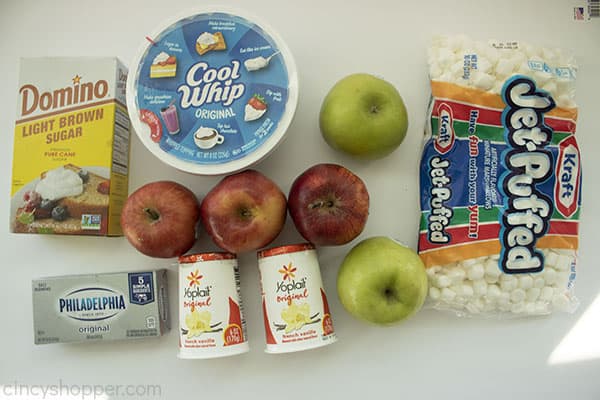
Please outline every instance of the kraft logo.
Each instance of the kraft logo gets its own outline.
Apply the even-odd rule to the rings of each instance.
[[[441,103],[438,107],[438,130],[434,145],[435,149],[441,154],[445,154],[451,150],[455,141],[455,133],[453,125],[453,115],[451,107],[445,103]]]
[[[581,170],[579,150],[575,139],[572,135],[560,142],[558,161],[556,165],[556,172],[555,193],[554,191],[556,209],[566,218],[570,217],[578,210],[579,196],[579,186]]]

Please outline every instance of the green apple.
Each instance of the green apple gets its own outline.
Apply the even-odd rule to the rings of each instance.
[[[390,238],[379,236],[364,240],[351,249],[343,261],[338,272],[337,283],[338,296],[345,309],[356,318],[382,325],[388,325],[402,321],[414,314],[421,308],[426,298],[428,287],[428,279],[423,263],[419,257],[413,250],[398,243]]]
[[[319,122],[322,135],[327,143],[334,148],[360,158],[371,159],[381,158],[393,152],[402,142],[405,138],[408,126],[408,118],[406,108],[402,98],[394,86],[384,80],[368,74],[360,73],[350,75],[337,82],[326,96],[321,106]]]

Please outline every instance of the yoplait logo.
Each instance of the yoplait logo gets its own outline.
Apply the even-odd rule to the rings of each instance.
[[[287,264],[277,271],[282,274],[282,280],[276,282],[276,293],[283,293],[277,296],[277,302],[287,302],[289,305],[294,300],[304,299],[308,297],[308,290],[306,286],[308,278],[306,276],[297,280],[296,277],[297,268],[291,263]]]
[[[543,271],[544,266],[544,258],[542,253],[536,249],[536,241],[547,232],[553,208],[552,200],[537,189],[537,185],[545,181],[552,175],[553,155],[546,147],[551,142],[553,130],[544,124],[544,114],[555,108],[555,102],[547,92],[537,89],[535,82],[526,76],[516,76],[507,81],[503,89],[502,94],[506,106],[502,117],[508,149],[504,153],[503,161],[508,171],[499,182],[500,188],[505,195],[505,206],[500,218],[501,229],[500,238],[502,248],[499,263],[501,269],[506,273],[527,273]]]
[[[185,83],[181,85],[177,88],[177,92],[181,93],[180,105],[184,109],[191,107],[200,107],[205,104],[220,103],[224,106],[230,106],[236,100],[243,96],[246,86],[242,83],[236,83],[236,80],[240,78],[240,62],[236,60],[232,60],[230,65],[225,65],[218,68],[211,68],[209,64],[205,62],[200,62],[195,64],[190,67],[185,76]]]
[[[284,265],[278,272],[282,274],[283,278],[281,281],[277,282],[276,292],[286,292],[288,293],[293,290],[304,289],[306,286],[306,282],[307,278],[305,277],[297,281],[295,278],[295,274],[298,269],[290,263],[288,265]]]
[[[189,282],[188,286],[183,289],[183,295],[186,299],[190,299],[191,301],[190,305],[198,307],[201,306],[209,306],[211,303],[211,294],[212,286],[208,285],[202,289],[200,286],[200,282],[203,277],[200,273],[198,269],[194,270],[186,278]],[[203,299],[201,300],[195,300],[197,299]]]

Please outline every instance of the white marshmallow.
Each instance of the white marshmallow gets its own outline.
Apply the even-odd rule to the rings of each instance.
[[[495,80],[493,76],[489,74],[482,72],[477,71],[473,71],[471,75],[471,81],[472,85],[480,89],[485,90],[490,90],[494,86]]]
[[[439,300],[441,296],[441,290],[435,287],[431,287],[429,290],[429,297],[433,300]]]
[[[534,80],[535,80],[537,85],[539,86],[543,86],[544,85],[552,79],[552,74],[544,71],[535,71],[533,75]]]
[[[557,277],[553,285],[560,289],[565,289],[568,287],[570,280],[570,271],[566,270],[568,271],[560,271],[557,273]]]
[[[559,107],[564,108],[574,108],[576,107],[576,103],[572,100],[571,96],[564,94],[560,95],[556,98],[556,103]]]
[[[550,81],[548,82],[542,86],[542,89],[550,93],[552,96],[556,96],[558,93],[558,88],[557,84],[553,81]]]
[[[519,287],[525,290],[529,289],[529,288],[533,287],[534,281],[532,277],[528,275],[523,275],[518,278],[519,282]]]
[[[452,281],[448,276],[444,275],[437,275],[435,279],[434,280],[434,284],[439,288],[446,288],[450,286],[452,282]]]
[[[487,293],[487,289],[488,285],[487,284],[484,280],[477,280],[473,282],[473,290],[475,295],[480,296],[485,296]]]
[[[494,284],[498,282],[499,278],[499,276],[495,276],[485,275],[485,279],[486,283],[490,284]]]
[[[535,302],[535,314],[539,314],[539,315],[548,313],[548,303],[540,301],[536,301],[538,302]]]
[[[493,284],[491,285],[489,285],[487,289],[487,298],[494,300],[495,299],[499,298],[502,292],[498,286]]]
[[[507,289],[502,289],[505,291],[511,291],[515,289],[518,285],[518,281],[516,277],[514,276],[515,275],[502,273],[499,277],[500,285],[502,287],[503,287],[503,283],[505,288],[509,288]]]
[[[517,314],[521,313],[525,311],[525,304],[521,302],[517,303],[515,303],[511,305],[511,312]]]
[[[459,267],[451,267],[453,268],[449,268],[447,272],[447,276],[451,279],[453,285],[461,282],[465,279],[466,275],[466,273],[464,269]]]
[[[464,296],[458,295],[452,300],[452,304],[455,305],[460,305],[462,306],[466,304],[467,302],[467,298]]]
[[[565,270],[570,270],[573,259],[569,256],[564,254],[560,254],[557,258],[555,266],[556,269],[564,271]]]
[[[543,288],[542,289],[540,295],[540,300],[547,301],[551,301],[554,295],[554,288],[550,287],[551,286],[547,286]]]
[[[434,64],[430,64],[430,67],[429,72],[431,80],[436,80],[442,75],[443,71],[441,67],[436,63]]]
[[[471,267],[467,272],[467,276],[469,280],[474,281],[479,280],[483,278],[485,273],[484,268],[481,264],[480,265],[479,263],[472,266]]]
[[[543,278],[548,286],[552,284],[556,281],[557,277],[557,272],[553,268],[547,267],[541,272]]]
[[[481,308],[480,308],[474,303],[470,303],[470,302],[466,304],[465,305],[466,310],[473,314],[477,314],[481,312]]]
[[[503,82],[497,81],[492,88],[493,89],[490,89],[491,92],[497,94],[501,94],[503,86]]]
[[[462,265],[467,268],[469,268],[477,264],[478,264],[478,260],[474,258],[470,258],[472,259],[467,259],[462,262]]]
[[[555,309],[563,311],[567,311],[570,305],[570,301],[568,297],[566,295],[561,293],[562,294],[556,294],[552,299],[552,305]]]
[[[500,77],[501,78],[511,75],[515,68],[515,60],[507,58],[500,58],[497,63],[495,69],[496,76]]]
[[[534,283],[533,285],[534,287],[539,289],[543,288],[546,284],[545,280],[541,277],[540,278],[539,276],[534,279]]]
[[[546,253],[544,253],[545,262],[545,266],[555,266],[558,259],[558,254],[553,251],[549,251]]]
[[[499,305],[506,304],[510,303],[511,299],[510,293],[506,292],[501,292],[499,297],[498,298],[498,303]]]
[[[533,302],[529,302],[525,303],[525,312],[528,314],[534,314],[535,312],[535,303]]]
[[[456,292],[446,287],[441,290],[441,299],[447,302],[449,302],[453,300],[456,296]]]
[[[447,48],[443,47],[438,50],[436,55],[434,52],[434,57],[442,68],[444,68],[455,63],[457,58],[456,57],[454,52]]]
[[[474,290],[471,284],[466,283],[461,286],[461,294],[466,297],[468,298],[473,297],[474,293]]]
[[[513,290],[510,295],[510,300],[514,303],[519,303],[524,301],[526,297],[526,291],[520,288],[516,288],[518,289]]]
[[[485,270],[485,274],[489,276],[493,276],[497,277],[500,276],[501,272],[500,268],[499,268],[497,260],[489,259],[491,260],[486,261],[484,265]]]
[[[541,289],[536,287],[531,287],[533,288],[528,289],[526,293],[526,298],[528,302],[532,302],[537,300],[540,296],[541,292]]]
[[[492,66],[491,62],[486,58],[488,57],[480,57],[478,60],[477,66],[477,70],[483,73],[490,74],[491,74]]]

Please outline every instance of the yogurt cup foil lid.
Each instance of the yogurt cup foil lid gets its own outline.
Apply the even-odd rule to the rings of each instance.
[[[210,11],[193,13],[173,19],[146,37],[142,46],[135,57],[127,83],[127,101],[131,120],[140,139],[153,154],[166,163],[183,171],[204,175],[225,174],[240,170],[259,161],[271,152],[281,141],[293,117],[297,103],[298,85],[295,63],[288,48],[275,32],[264,23],[228,10]]]

